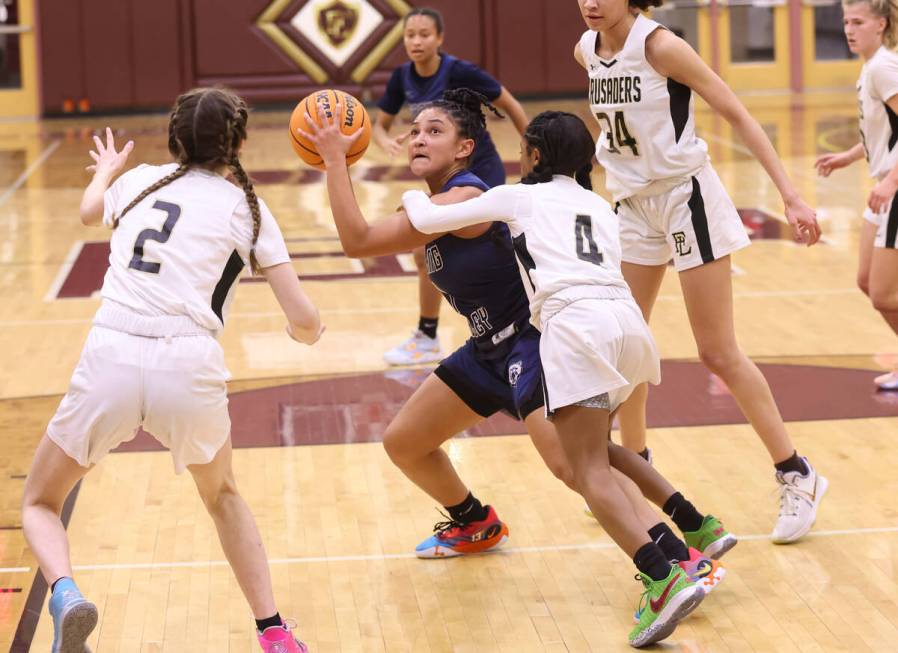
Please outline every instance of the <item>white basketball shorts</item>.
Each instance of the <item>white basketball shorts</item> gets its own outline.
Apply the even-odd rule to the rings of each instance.
[[[612,299],[584,298],[569,302],[543,322],[540,346],[540,357],[542,362],[547,416],[558,409],[605,393],[609,395],[610,410],[614,410],[629,397],[635,387],[644,382],[660,383],[660,360],[651,334],[635,301],[631,299]],[[551,297],[544,305],[543,310],[553,310]]]
[[[874,213],[868,206],[864,212],[864,219],[877,227],[874,243],[874,247],[896,249],[896,237],[898,237],[898,202],[894,196],[884,209],[878,213]]]
[[[195,335],[164,337],[142,337],[96,325],[90,331],[68,389],[47,429],[48,437],[82,466],[93,465],[121,443],[132,439],[140,426],[171,451],[176,473],[182,473],[188,465],[209,463],[228,439],[230,431],[226,385],[229,374],[225,366],[222,348],[212,335]]]
[[[620,218],[620,230],[623,262],[645,265],[663,265],[673,259],[676,271],[687,270],[721,258],[749,245],[750,241],[736,209],[711,164],[706,164],[696,175],[658,195],[628,197],[615,206]]]

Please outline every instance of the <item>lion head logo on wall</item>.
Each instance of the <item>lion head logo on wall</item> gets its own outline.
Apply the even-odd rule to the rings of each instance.
[[[359,8],[343,0],[334,0],[320,8],[318,14],[318,25],[320,29],[328,38],[334,47],[339,47],[351,37],[357,27],[359,19]]]

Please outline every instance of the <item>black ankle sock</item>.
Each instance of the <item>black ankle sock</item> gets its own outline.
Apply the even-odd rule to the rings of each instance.
[[[694,506],[689,501],[685,499],[681,493],[675,492],[665,503],[662,509],[664,513],[668,515],[682,532],[688,532],[697,531],[701,526],[703,522],[704,516],[696,510]]]
[[[776,470],[783,473],[792,472],[798,472],[803,475],[806,475],[809,471],[804,461],[797,453],[797,451],[793,451],[792,456],[780,462],[775,464]]]
[[[649,460],[650,453],[648,448],[647,447],[642,450],[643,451],[637,452],[639,456],[643,457],[646,461],[650,461]]]
[[[283,621],[277,611],[273,616],[268,618],[255,620],[257,630],[260,632],[264,632],[267,628],[283,626]]]
[[[689,560],[689,552],[687,546],[673,532],[665,522],[660,522],[648,530],[648,534],[652,539],[662,550],[669,561],[680,561]]]
[[[418,329],[423,333],[432,339],[435,339],[438,325],[438,318],[430,318],[420,317],[419,322]]]
[[[663,580],[669,576],[671,570],[671,566],[661,548],[653,542],[649,542],[638,549],[633,559],[634,562],[639,571],[657,581]]]
[[[466,498],[458,505],[445,507],[451,519],[457,522],[464,524],[470,523],[476,521],[481,521],[487,517],[488,513],[488,508],[482,505],[480,501],[469,492]]]
[[[67,577],[63,576],[58,578],[52,583],[50,588],[51,590],[51,595],[55,590],[55,588],[57,584],[61,581],[66,579],[71,580],[73,580],[69,577]]]

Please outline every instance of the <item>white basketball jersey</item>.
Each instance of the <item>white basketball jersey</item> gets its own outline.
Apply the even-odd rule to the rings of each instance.
[[[859,104],[860,133],[872,176],[880,180],[889,173],[898,163],[898,115],[885,103],[898,93],[898,54],[882,46],[863,66],[857,85]]]
[[[640,14],[636,19],[621,51],[608,61],[595,54],[599,32],[587,31],[580,38],[579,47],[589,75],[589,99],[591,110],[602,131],[596,146],[596,158],[606,171],[606,184],[615,201],[638,194],[655,194],[650,187],[654,182],[692,176],[708,161],[706,144],[695,136],[692,92],[688,87],[658,74],[646,60],[645,43],[650,34],[662,26]]]
[[[153,316],[170,315],[190,317],[196,323],[212,331],[222,329],[239,273],[248,264],[252,238],[252,216],[243,191],[219,175],[193,167],[183,176],[148,196],[126,214],[112,233],[110,263],[101,291],[102,297],[122,305],[141,315]],[[113,219],[145,189],[177,168],[175,164],[159,166],[141,165],[123,174],[105,193],[103,223],[111,228]],[[291,261],[277,223],[265,204],[259,199],[262,221],[255,253],[261,266],[266,267]]]
[[[556,175],[551,182],[530,185],[520,184],[497,186],[476,198],[457,204],[436,206],[422,191],[408,191],[403,196],[403,204],[414,227],[423,233],[431,234],[449,232],[468,225],[497,220],[507,222],[511,233],[525,288],[530,299],[531,321],[539,328],[542,303],[550,297],[565,290],[586,288],[588,297],[630,298],[631,294],[620,270],[621,256],[618,219],[608,203],[596,194],[583,188],[571,177]]]

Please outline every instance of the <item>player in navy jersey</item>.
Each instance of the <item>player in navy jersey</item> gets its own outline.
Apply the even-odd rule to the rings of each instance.
[[[373,139],[393,157],[402,151],[407,132],[395,137],[388,133],[402,107],[407,105],[413,108],[417,105],[439,99],[447,89],[468,88],[479,92],[509,116],[519,133],[523,134],[527,124],[527,117],[520,104],[498,81],[472,63],[454,57],[441,51],[444,36],[443,19],[439,12],[428,8],[414,8],[406,15],[404,21],[404,45],[410,61],[395,69],[378,104],[379,110],[374,126]],[[441,296],[428,278],[422,247],[413,251],[419,274],[419,297],[420,315],[418,328],[410,338],[384,354],[384,360],[393,366],[439,361],[443,356],[436,333],[441,300]],[[476,144],[469,169],[490,187],[505,183],[504,165],[488,132],[484,129]]]
[[[528,302],[506,227],[498,223],[486,223],[430,237],[414,230],[403,212],[369,226],[360,212],[345,165],[345,154],[354,139],[343,136],[331,125],[304,136],[315,142],[326,163],[330,201],[343,246],[348,256],[372,256],[402,251],[410,245],[426,243],[430,275],[456,310],[467,318],[473,337],[450,357],[419,388],[388,427],[383,444],[394,461],[411,480],[446,507],[451,520],[436,525],[436,533],[416,548],[420,557],[447,557],[490,549],[503,541],[508,532],[491,507],[481,505],[459,478],[440,445],[455,434],[502,408],[523,420],[538,451],[554,474],[571,487],[573,474],[553,426],[544,418],[538,333],[529,323]],[[724,569],[714,560],[737,542],[715,517],[702,515],[641,457],[609,441],[609,458],[618,470],[638,483],[640,489],[616,470],[615,474],[646,529],[667,555],[709,590],[723,577]],[[412,172],[426,180],[438,203],[456,203],[483,193],[487,185],[463,168],[483,119],[478,99],[469,90],[448,91],[445,99],[425,106],[416,118],[408,153]],[[685,534],[686,543],[681,542],[647,505],[639,489],[666,510]]]

